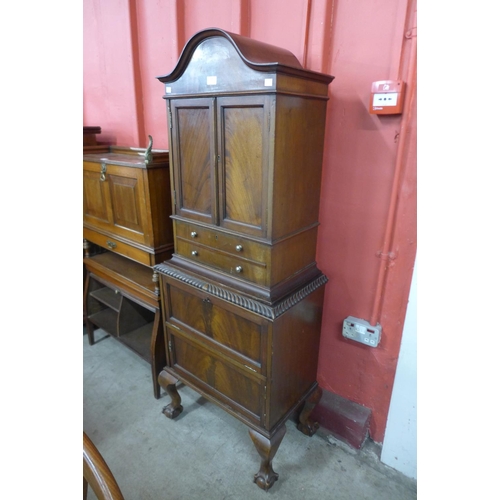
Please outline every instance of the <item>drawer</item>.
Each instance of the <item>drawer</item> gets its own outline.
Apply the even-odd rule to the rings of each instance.
[[[246,376],[238,367],[227,362],[192,341],[171,328],[167,328],[169,344],[173,368],[186,378],[194,385],[212,394],[221,402],[257,421],[261,421],[264,396],[264,384],[261,380]]]
[[[87,228],[84,228],[83,233],[83,238],[88,240],[104,248],[129,258],[135,261],[149,266],[153,264],[152,260],[152,256],[150,253],[118,240]]]
[[[268,275],[265,264],[241,258],[193,241],[188,241],[177,238],[176,245],[176,253],[181,256],[195,262],[209,266],[236,277],[245,280],[261,285],[266,285],[268,280]]]
[[[271,247],[267,245],[246,239],[242,237],[228,234],[219,231],[215,229],[210,229],[176,220],[174,221],[177,238],[181,240],[190,241],[219,250],[242,259],[247,259],[265,265],[269,262]]]
[[[224,346],[223,352],[237,360],[256,373],[262,373],[263,350],[265,343],[267,325],[250,319],[221,306],[217,299],[204,297],[202,293],[191,293],[184,289],[169,284],[167,295],[169,300],[166,321],[201,337],[216,349]]]

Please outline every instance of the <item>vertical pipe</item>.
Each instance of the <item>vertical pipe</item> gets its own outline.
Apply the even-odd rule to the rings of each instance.
[[[386,228],[384,236],[383,247],[380,253],[381,262],[380,263],[375,294],[375,299],[370,320],[370,325],[376,325],[380,320],[382,301],[384,296],[389,260],[395,255],[391,250],[395,227],[395,221],[400,191],[400,181],[404,165],[404,156],[406,152],[406,140],[408,132],[408,128],[412,117],[411,113],[415,89],[416,69],[416,36],[410,28],[410,56],[407,81],[406,98],[401,126],[396,161]]]
[[[146,145],[145,119],[144,112],[143,99],[142,78],[140,66],[140,55],[138,29],[138,20],[136,0],[129,0],[129,17],[131,41],[131,47],[132,67],[134,83],[134,94],[136,114],[137,133],[138,145],[145,147]]]
[[[308,68],[308,61],[307,61],[309,46],[310,27],[311,19],[311,0],[307,0],[306,13],[305,19],[304,36],[303,55],[303,59],[302,64],[304,68]]]
[[[250,36],[250,7],[249,0],[240,0],[239,3],[235,3],[232,9],[232,14],[231,25],[238,28],[233,31],[243,36]]]

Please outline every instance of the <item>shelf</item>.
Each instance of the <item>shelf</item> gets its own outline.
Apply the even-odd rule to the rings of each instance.
[[[97,274],[104,275],[113,281],[120,287],[133,290],[154,301],[158,307],[159,298],[155,290],[156,286],[153,280],[153,271],[150,267],[137,263],[130,259],[121,256],[112,252],[105,252],[83,260],[89,271]]]
[[[107,287],[103,287],[88,294],[93,298],[117,312],[120,310],[121,294],[117,293],[113,290]]]
[[[149,363],[151,363],[150,342],[151,344],[151,333],[153,329],[153,323],[150,323],[136,329],[128,333],[119,336],[117,339]]]
[[[114,336],[117,336],[117,313],[109,309],[105,309],[89,316],[88,320],[108,333]]]

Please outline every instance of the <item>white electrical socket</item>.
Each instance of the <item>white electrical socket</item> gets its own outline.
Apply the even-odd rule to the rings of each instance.
[[[382,327],[379,323],[375,326],[364,320],[349,316],[344,320],[342,334],[346,338],[359,342],[372,347],[377,347],[380,341]]]

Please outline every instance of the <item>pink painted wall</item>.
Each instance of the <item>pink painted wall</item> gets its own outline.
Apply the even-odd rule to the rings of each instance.
[[[154,147],[168,149],[167,120],[162,86],[155,77],[172,71],[185,42],[197,31],[210,27],[217,27],[286,48],[296,55],[306,68],[334,75],[328,108],[317,258],[319,267],[330,279],[326,289],[318,378],[323,388],[372,409],[371,438],[382,443],[393,384],[416,249],[416,132],[414,66],[412,56],[416,39],[415,0],[375,0],[360,2],[345,0],[172,0],[84,0],[84,125],[102,127],[101,142],[145,148],[148,134],[154,137]],[[409,82],[404,115],[379,117],[367,113],[371,81],[399,78]],[[379,321],[383,328],[382,342],[376,350],[344,339],[341,334],[342,320],[349,315]]]

